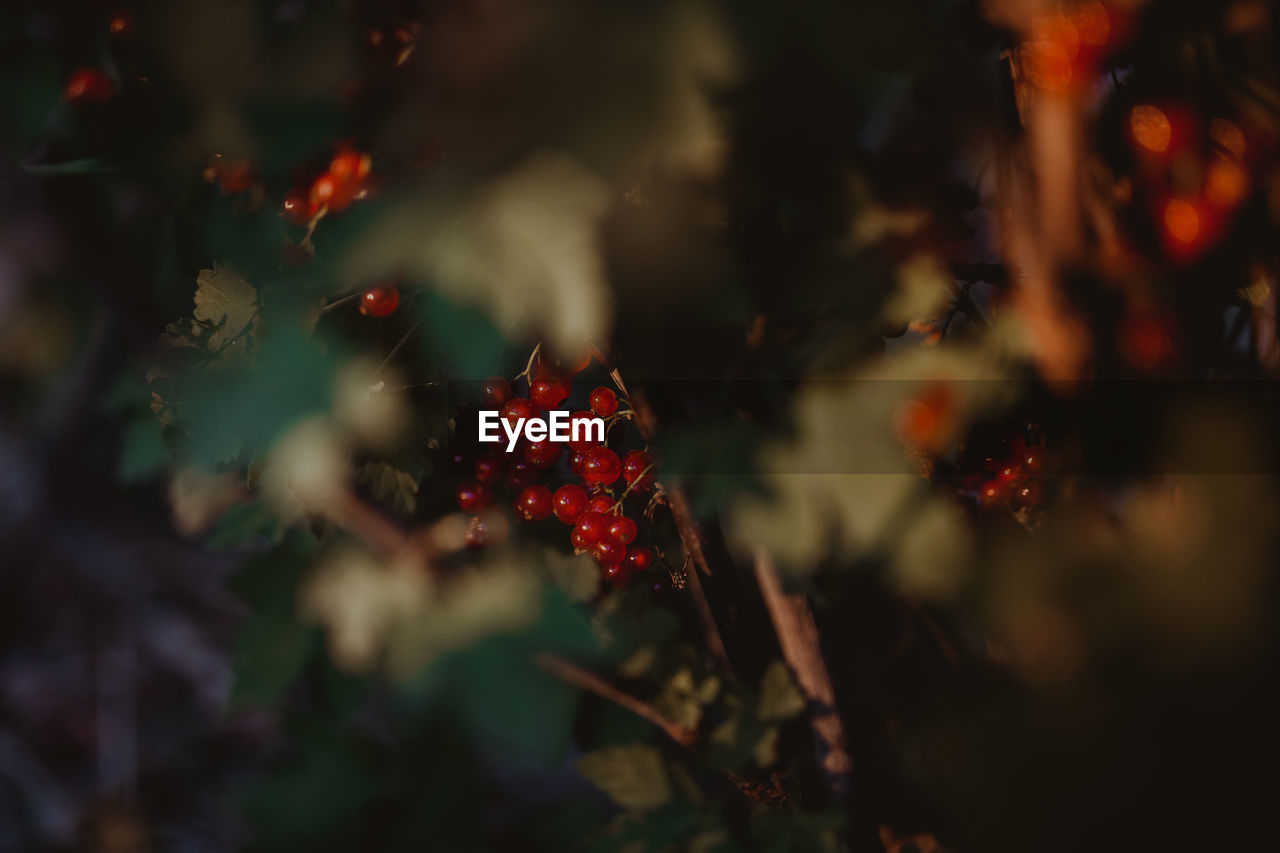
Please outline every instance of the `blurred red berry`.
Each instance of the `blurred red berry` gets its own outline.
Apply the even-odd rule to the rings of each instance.
[[[511,464],[508,475],[508,480],[513,487],[520,488],[530,485],[537,479],[538,469],[523,458],[518,458]]]
[[[491,491],[488,486],[473,480],[466,480],[458,486],[455,494],[459,507],[465,512],[475,512],[488,504],[491,498]]]
[[[499,409],[512,399],[512,389],[510,383],[503,377],[493,377],[484,381],[481,386],[481,402],[489,409]]]
[[[493,453],[482,454],[476,461],[474,467],[475,479],[481,483],[492,485],[501,480],[505,472],[506,465],[501,457]]]
[[[110,78],[99,68],[85,67],[76,70],[69,77],[64,89],[64,95],[68,102],[78,105],[99,104],[109,100],[114,91],[114,86]]]

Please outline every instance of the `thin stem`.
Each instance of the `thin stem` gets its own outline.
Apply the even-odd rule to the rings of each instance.
[[[420,319],[412,324],[383,360],[375,373],[375,377],[379,376],[383,370],[421,324],[422,320]]]
[[[667,720],[652,706],[617,688],[595,675],[562,658],[547,654],[537,654],[534,661],[544,670],[565,682],[617,704],[656,726],[675,742],[686,747],[690,746],[696,741],[696,732]]]

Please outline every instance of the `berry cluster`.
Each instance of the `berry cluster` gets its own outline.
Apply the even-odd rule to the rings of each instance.
[[[348,147],[341,146],[325,170],[312,180],[308,189],[294,189],[287,194],[282,205],[282,214],[292,224],[307,225],[323,212],[332,213],[342,211],[355,201],[364,198],[368,191],[368,180],[372,170],[371,156]]]
[[[604,579],[616,587],[651,568],[655,560],[654,549],[637,541],[641,526],[623,510],[628,499],[645,496],[654,484],[653,461],[647,450],[635,449],[621,454],[607,445],[608,429],[605,442],[580,438],[563,442],[521,439],[511,452],[483,452],[473,462],[472,475],[457,486],[456,497],[460,509],[474,514],[492,502],[495,489],[506,483],[515,493],[514,513],[526,522],[539,522],[554,517],[570,528],[569,542],[577,553],[591,553],[601,568]],[[528,396],[517,396],[513,384],[500,376],[486,380],[480,387],[481,407],[499,411],[501,419],[514,425],[519,418],[528,419],[562,407],[573,393],[573,385],[564,374],[581,372],[589,363],[589,358],[560,371],[535,358],[528,375]],[[630,416],[630,408],[621,411],[618,393],[602,385],[588,392],[586,409],[571,412],[570,422],[599,417],[611,424]]]
[[[1044,448],[1038,430],[1033,426],[1007,434],[997,441],[985,442],[986,447],[962,454],[956,466],[962,472],[959,476],[959,492],[973,498],[985,510],[1033,510],[1040,505],[1042,494],[1041,476],[1044,466]]]

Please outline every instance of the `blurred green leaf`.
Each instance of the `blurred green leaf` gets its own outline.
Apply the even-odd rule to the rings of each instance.
[[[587,754],[577,761],[577,766],[582,775],[624,809],[641,812],[653,810],[668,802],[673,795],[662,754],[655,748],[646,744],[636,743],[627,745],[607,747]]]

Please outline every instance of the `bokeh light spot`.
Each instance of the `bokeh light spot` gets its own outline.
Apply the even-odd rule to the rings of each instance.
[[[1167,202],[1164,211],[1164,223],[1168,234],[1175,241],[1186,244],[1193,243],[1200,233],[1200,217],[1194,205],[1184,199],[1172,199]]]
[[[1130,130],[1135,142],[1144,148],[1157,153],[1168,151],[1172,139],[1172,126],[1164,111],[1152,105],[1139,105],[1132,108],[1130,115]]]

